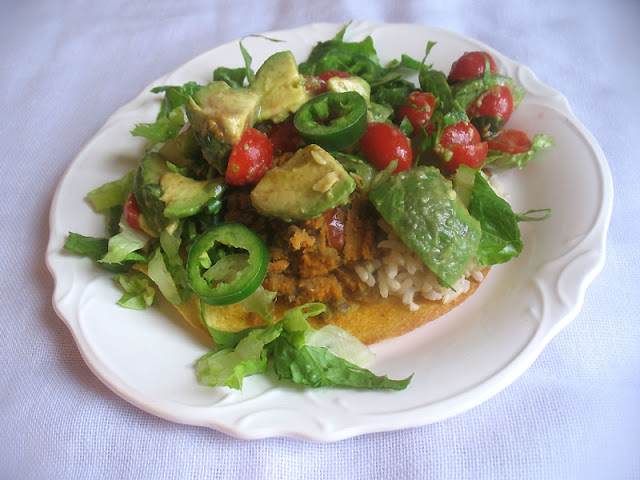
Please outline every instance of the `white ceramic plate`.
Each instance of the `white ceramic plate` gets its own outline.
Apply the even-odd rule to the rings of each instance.
[[[371,369],[398,379],[415,372],[411,385],[403,392],[380,392],[325,389],[303,390],[265,376],[247,378],[242,392],[199,386],[194,375],[194,362],[211,347],[207,339],[185,329],[172,308],[166,303],[139,313],[116,306],[120,293],[109,274],[88,261],[63,252],[62,246],[69,231],[96,236],[104,236],[103,218],[93,212],[85,199],[86,192],[135,168],[145,144],[128,133],[135,123],[154,121],[161,97],[148,92],[152,86],[190,82],[207,83],[215,66],[243,66],[237,41],[204,53],[150,85],[137,98],[116,112],[70,165],[59,186],[52,205],[47,263],[55,279],[54,307],[70,329],[85,360],[98,377],[116,393],[142,409],[172,421],[210,427],[241,438],[287,436],[320,441],[333,441],[361,434],[423,425],[456,415],[495,395],[522,374],[556,333],[574,318],[581,306],[585,289],[604,264],[606,232],[612,206],[612,181],[602,150],[572,113],[564,96],[539,82],[531,70],[507,58],[487,46],[457,34],[420,25],[396,25],[356,22],[349,29],[347,39],[357,41],[371,34],[383,64],[405,53],[421,60],[428,40],[438,41],[428,60],[447,72],[453,60],[468,50],[485,50],[493,54],[501,71],[515,79],[528,93],[509,123],[531,134],[541,132],[553,136],[557,144],[522,171],[509,172],[501,177],[515,211],[551,207],[554,215],[544,222],[521,224],[525,249],[517,260],[494,268],[477,293],[451,313],[409,334],[372,346],[377,357]],[[316,42],[332,38],[342,26],[331,24],[313,24],[302,28],[265,34],[286,43],[274,43],[258,38],[248,38],[243,42],[253,56],[253,65],[259,65],[274,51],[290,49],[301,62]]]

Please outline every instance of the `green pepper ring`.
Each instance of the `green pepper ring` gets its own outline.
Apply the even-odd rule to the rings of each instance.
[[[359,93],[352,91],[348,92],[326,92],[310,100],[302,105],[294,117],[294,126],[308,143],[314,143],[327,150],[341,150],[357,142],[366,133],[367,123],[367,106],[366,101]]]
[[[247,227],[238,223],[225,223],[213,227],[204,232],[194,241],[189,252],[186,269],[188,284],[196,295],[206,303],[215,306],[222,306],[237,303],[252,294],[262,284],[267,272],[269,257],[269,250],[263,241]],[[220,244],[245,250],[249,253],[248,264],[231,283],[220,283],[212,288],[202,276],[200,260],[201,255]]]

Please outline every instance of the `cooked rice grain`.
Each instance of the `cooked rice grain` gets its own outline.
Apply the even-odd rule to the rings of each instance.
[[[382,222],[381,227],[386,231],[388,238],[377,245],[383,252],[380,259],[371,260],[355,267],[355,271],[362,281],[371,287],[376,285],[382,298],[393,296],[400,297],[403,303],[407,305],[411,311],[418,310],[420,306],[415,300],[421,298],[426,300],[441,301],[445,304],[453,300],[460,295],[467,292],[470,287],[470,279],[482,282],[483,276],[481,267],[476,264],[475,260],[470,261],[461,277],[452,285],[453,289],[448,289],[440,284],[436,275],[427,268],[419,257],[405,245],[387,225]]]

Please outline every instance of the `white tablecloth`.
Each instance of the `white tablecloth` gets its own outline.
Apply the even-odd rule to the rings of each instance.
[[[0,478],[39,479],[103,478],[321,478],[325,479],[486,478],[640,478],[640,313],[638,239],[640,235],[638,132],[640,60],[640,3],[636,1],[535,1],[527,2],[327,0],[323,2],[281,1],[85,1],[4,1],[0,7],[0,240],[0,311]],[[289,28],[319,21],[344,22],[350,19],[428,24],[458,32],[486,43],[519,62],[530,66],[542,81],[565,94],[577,116],[598,139],[612,171],[616,195],[609,234],[606,266],[587,291],[582,312],[548,346],[523,376],[489,401],[459,416],[424,427],[367,435],[327,445],[290,439],[239,440],[208,429],[182,425],[159,419],[123,401],[101,383],[84,363],[66,326],[56,315],[50,302],[54,283],[44,264],[50,202],[57,182],[75,155],[116,109],[136,96],[147,84],[204,50],[247,34]]]

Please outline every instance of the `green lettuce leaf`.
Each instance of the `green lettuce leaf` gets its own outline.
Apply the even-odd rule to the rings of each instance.
[[[476,256],[476,252],[482,235],[480,225],[469,213],[462,203],[457,199],[450,181],[445,179],[436,168],[420,166],[394,175],[389,179],[370,191],[369,198],[384,219],[402,240],[438,277],[443,284],[450,287],[462,274],[469,260]]]
[[[135,169],[117,180],[105,184],[89,192],[87,196],[94,207],[98,212],[104,212],[114,207],[123,206],[133,187],[133,182],[135,174]]]
[[[477,170],[472,168],[464,164],[460,164],[452,178],[454,191],[456,192],[457,197],[465,207],[468,207],[472,194],[476,176]]]
[[[148,275],[155,283],[164,296],[172,303],[178,305],[182,304],[185,299],[183,294],[172,277],[167,267],[161,247],[158,247],[154,252],[151,257],[148,264]]]
[[[267,324],[273,324],[273,306],[277,293],[272,291],[267,290],[260,285],[251,295],[239,302],[243,309],[247,312],[253,312],[261,315],[264,320]]]
[[[401,380],[391,380],[386,376],[378,376],[367,370],[336,356],[325,348],[307,345],[297,348],[284,337],[280,337],[273,343],[274,361],[275,371],[279,378],[315,388],[322,387],[342,387],[376,389],[387,389],[402,390],[409,384],[411,377]]]
[[[131,309],[142,310],[152,305],[156,292],[152,282],[147,276],[139,272],[132,275],[117,274],[114,279],[125,292],[118,302],[118,305]]]
[[[180,225],[171,235],[165,228],[160,235],[160,245],[164,254],[166,267],[177,287],[183,290],[187,288],[187,280],[185,264],[180,253],[180,248],[182,241],[181,234],[183,226],[181,222]]]
[[[282,333],[282,324],[278,323],[267,327],[253,329],[243,338],[239,341],[235,348],[222,348],[216,349],[201,357],[196,366],[196,372],[200,383],[211,386],[225,386],[236,389],[241,389],[245,377],[258,373],[265,373],[267,366],[268,349],[266,347]]]
[[[109,239],[86,236],[76,233],[70,232],[67,240],[63,248],[71,252],[81,256],[87,257],[97,262],[99,260],[107,253]]]
[[[137,124],[131,132],[132,136],[142,136],[156,143],[164,142],[177,136],[182,128],[185,124],[185,115],[182,107],[177,107],[166,115],[161,117],[154,123],[143,123]]]
[[[150,92],[157,93],[163,93],[165,94],[162,106],[156,120],[159,120],[166,117],[177,108],[185,104],[189,96],[194,95],[202,86],[192,81],[193,82],[188,82],[181,86],[161,86],[153,88]]]
[[[436,99],[436,103],[434,111],[433,118],[435,119],[440,117],[446,126],[469,120],[464,109],[458,102],[454,96],[444,73],[440,71],[424,68],[419,73],[419,82],[422,90],[433,94]]]
[[[147,258],[136,252],[144,248],[149,238],[146,234],[134,230],[126,224],[121,222],[121,233],[114,236],[109,239],[107,252],[98,262],[106,264],[118,264],[130,260],[145,261]]]
[[[555,146],[555,141],[549,136],[541,134],[535,134],[532,139],[532,143],[530,149],[526,152],[515,154],[511,154],[497,150],[489,150],[485,163],[498,168],[503,169],[517,168],[522,169],[543,149]]]
[[[230,87],[235,88],[240,88],[243,86],[246,75],[246,68],[236,68],[234,69],[226,67],[219,67],[214,70],[213,77],[213,81],[223,81],[227,83]]]
[[[326,311],[326,305],[319,303],[312,303],[288,309],[281,321],[272,325],[247,329],[237,333],[221,332],[210,328],[205,322],[205,305],[201,303],[202,319],[214,340],[220,346],[199,359],[196,370],[199,380],[206,385],[217,386],[223,385],[233,388],[241,388],[243,379],[252,374],[265,372],[270,364],[274,366],[277,375],[281,378],[313,387],[332,386],[359,388],[384,388],[399,389],[406,388],[411,378],[397,381],[375,375],[363,367],[373,358],[369,349],[356,338],[333,324],[314,331],[307,319]],[[269,356],[273,356],[273,362],[266,363]]]
[[[482,265],[492,265],[507,262],[519,255],[523,247],[520,235],[517,219],[508,202],[497,195],[482,172],[477,172],[472,194],[468,209],[472,216],[481,223],[482,234],[477,251],[477,261]]]
[[[86,236],[76,233],[70,232],[67,240],[63,248],[77,255],[90,258],[96,262],[102,267],[113,272],[119,273],[128,271],[133,263],[138,262],[146,263],[148,258],[137,253],[130,253],[120,262],[102,262],[101,260],[107,254],[109,247],[109,239]]]
[[[373,43],[373,39],[369,36],[359,42],[345,42],[344,37],[348,24],[331,40],[318,43],[312,50],[307,60],[299,65],[300,73],[306,75],[316,75],[329,70],[338,70],[358,76],[371,83],[382,77],[384,70],[380,65],[379,59]]]
[[[306,345],[310,347],[321,347],[326,349],[336,356],[356,365],[363,368],[373,361],[374,356],[370,349],[358,339],[343,329],[334,325],[327,325],[316,330],[312,329],[306,336]]]

